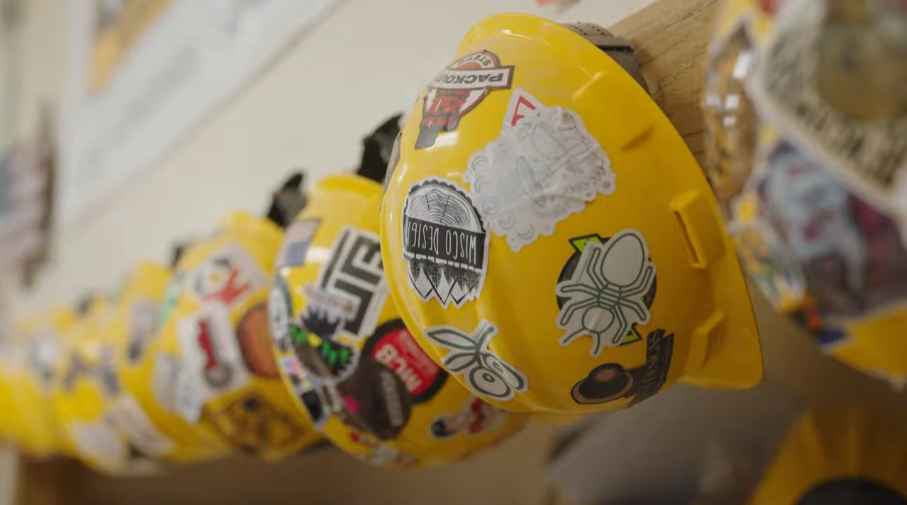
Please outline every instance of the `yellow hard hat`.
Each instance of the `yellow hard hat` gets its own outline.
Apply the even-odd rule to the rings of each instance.
[[[130,388],[136,379],[150,381],[151,376],[143,376],[136,366],[144,349],[157,335],[157,315],[170,275],[169,268],[150,262],[142,262],[133,269],[114,301],[102,316],[94,307],[77,334],[67,345],[57,388],[57,413],[60,423],[78,458],[87,465],[101,472],[117,475],[148,474],[158,470],[157,459],[171,452],[174,442],[153,421],[143,407],[149,403],[148,388]]]
[[[288,230],[277,266],[278,275],[269,302],[274,347],[285,383],[297,394],[297,406],[335,445],[357,457],[378,465],[405,467],[425,466],[462,458],[516,433],[526,422],[525,416],[510,414],[480,400],[455,381],[417,345],[391,300],[379,250],[379,209],[382,187],[372,180],[352,175],[323,178],[312,191],[308,204]]]
[[[9,342],[2,352],[4,360],[1,365],[5,392],[3,400],[4,410],[2,423],[6,425],[7,435],[30,456],[42,458],[60,453],[63,448],[53,404],[53,374],[60,352],[60,338],[70,329],[75,319],[75,313],[68,308],[58,307],[51,310],[20,319],[14,323]]]
[[[902,461],[907,442],[903,419],[884,410],[860,406],[847,406],[821,410],[804,415],[792,428],[782,444],[772,463],[752,497],[749,505],[907,505],[907,468]]]
[[[193,243],[180,259],[162,312],[161,335],[148,346],[133,387],[146,389],[140,396],[149,402],[144,406],[155,422],[174,443],[173,449],[165,458],[174,462],[214,458],[232,451],[242,451],[270,459],[296,455],[320,438],[304,418],[296,414],[292,395],[282,382],[272,353],[266,306],[271,283],[270,274],[283,237],[282,230],[271,221],[239,212],[224,217],[214,235]]]
[[[433,80],[403,126],[396,158],[390,165],[382,208],[382,252],[391,290],[405,322],[421,346],[455,378],[484,399],[509,410],[573,414],[611,410],[638,403],[679,380],[712,387],[737,388],[754,386],[762,375],[760,342],[742,271],[722,227],[712,192],[683,140],[637,79],[606,52],[615,48],[615,38],[593,25],[562,25],[527,14],[505,14],[485,19],[468,32],[452,63]],[[618,46],[615,57],[630,49]]]
[[[754,0],[728,0],[721,11],[710,60],[710,71],[704,103],[706,120],[709,178],[718,194],[744,266],[751,279],[780,312],[787,314],[808,329],[822,349],[857,368],[900,385],[907,379],[907,342],[900,335],[907,326],[907,257],[902,222],[906,215],[901,194],[907,186],[907,141],[907,6],[900,0],[852,0],[761,2]]]

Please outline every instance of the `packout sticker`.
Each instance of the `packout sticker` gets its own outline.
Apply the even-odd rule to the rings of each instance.
[[[604,347],[620,346],[634,325],[649,323],[650,315],[646,298],[655,280],[656,266],[649,258],[648,246],[643,236],[635,230],[626,229],[616,234],[603,244],[596,241],[589,241],[585,243],[580,259],[571,277],[558,283],[556,289],[557,295],[566,299],[557,318],[557,326],[566,330],[560,341],[561,346],[571,345],[578,337],[590,337],[593,341],[590,356],[598,357]]]
[[[666,382],[672,358],[674,338],[674,334],[665,335],[665,330],[659,329],[650,333],[646,338],[646,361],[642,366],[627,370],[619,363],[608,363],[598,366],[589,372],[588,376],[575,384],[571,391],[572,398],[579,404],[602,404],[624,398],[633,398],[628,406],[632,406],[658,393]]]
[[[452,132],[458,128],[461,118],[477,107],[491,90],[510,89],[515,67],[502,65],[498,56],[490,51],[480,51],[466,56],[454,62],[435,77],[428,87],[428,91],[423,100],[422,120],[420,124],[420,132],[415,142],[415,150],[433,147],[440,132]]]
[[[451,181],[438,178],[427,178],[412,185],[404,203],[402,225],[402,234],[404,257],[407,267],[410,286],[426,303],[435,297],[445,308],[452,304],[459,308],[468,301],[477,299],[481,293],[487,272],[489,238],[478,212],[465,192]]]
[[[473,332],[469,334],[451,326],[439,326],[426,329],[426,337],[433,343],[450,351],[443,359],[443,364],[449,373],[462,376],[471,390],[481,396],[501,400],[510,400],[516,392],[528,391],[529,382],[523,373],[494,354],[488,347],[498,330],[497,326],[484,319]]]
[[[512,251],[516,253],[542,236],[550,236],[558,223],[581,211],[599,195],[610,195],[616,190],[616,175],[611,168],[611,161],[599,143],[586,129],[581,117],[573,111],[559,107],[547,108],[524,91],[514,92],[504,126],[504,133],[470,158],[463,180],[470,185],[470,196],[479,213],[494,234],[505,238]]]

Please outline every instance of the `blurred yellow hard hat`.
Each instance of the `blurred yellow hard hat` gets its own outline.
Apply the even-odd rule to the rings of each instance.
[[[277,278],[269,300],[274,347],[285,383],[296,392],[298,410],[304,413],[335,445],[353,455],[377,465],[404,467],[424,466],[460,459],[518,432],[526,422],[525,416],[510,414],[479,399],[454,380],[419,347],[391,300],[380,254],[379,229],[380,184],[362,177],[349,175],[324,178],[316,185],[304,210],[289,228],[277,266]]]
[[[902,229],[907,160],[907,7],[899,0],[787,0],[783,2],[728,0],[723,4],[711,52],[709,80],[704,101],[710,181],[717,192],[748,275],[779,311],[789,315],[811,332],[822,349],[854,367],[901,385],[907,378],[907,341],[900,336],[907,327],[907,252]]]

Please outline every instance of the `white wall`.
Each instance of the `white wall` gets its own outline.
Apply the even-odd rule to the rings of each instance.
[[[13,305],[21,309],[39,308],[51,303],[69,303],[87,289],[110,289],[140,258],[166,260],[170,242],[207,230],[221,213],[233,208],[259,212],[265,208],[268,193],[292,167],[304,167],[317,176],[350,168],[358,161],[360,137],[393,112],[408,110],[426,81],[450,59],[459,41],[473,23],[492,13],[514,11],[542,13],[533,0],[350,0],[305,37],[253,85],[151,169],[77,227],[59,232],[52,263],[32,293],[15,295]],[[39,103],[44,98],[57,102],[63,90],[67,1],[63,0],[27,0],[19,133],[34,131]],[[559,16],[551,10],[544,11],[550,17],[587,20],[609,25],[653,0],[586,0]]]

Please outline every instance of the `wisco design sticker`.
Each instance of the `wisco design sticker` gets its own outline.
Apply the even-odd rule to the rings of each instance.
[[[754,98],[796,143],[819,156],[822,163],[866,197],[873,197],[886,203],[889,208],[896,208],[904,196],[898,186],[906,186],[903,173],[907,165],[907,120],[903,76],[907,66],[904,56],[907,47],[895,13],[889,14],[895,28],[886,33],[872,17],[882,18],[881,7],[868,8],[867,19],[850,33],[841,28],[852,25],[851,13],[832,2],[792,0],[780,12],[774,39],[769,45],[763,63],[758,66],[752,88]]]
[[[574,112],[560,107],[545,108],[525,93],[513,94],[517,103],[510,106],[515,110],[504,120],[514,125],[470,158],[463,180],[470,184],[470,195],[481,216],[496,235],[504,237],[513,252],[518,252],[541,236],[549,236],[554,233],[556,224],[581,211],[599,195],[611,195],[616,187],[616,174],[612,171],[610,159],[596,139],[587,131],[580,116]],[[518,118],[521,106],[526,114],[535,106],[536,112]]]
[[[415,142],[415,149],[424,149],[433,146],[440,132],[451,132],[456,130],[462,117],[472,110],[493,90],[510,89],[515,67],[502,65],[498,56],[490,51],[481,51],[466,56],[454,62],[438,75],[428,86],[428,92],[424,98],[423,117],[420,126],[420,132]]]
[[[524,374],[511,365],[503,361],[487,348],[499,329],[493,323],[483,320],[471,335],[451,326],[434,327],[426,329],[426,337],[434,343],[451,351],[443,358],[443,364],[449,373],[463,376],[469,387],[479,395],[500,400],[510,400],[516,392],[528,391],[528,381]]]
[[[404,259],[407,264],[410,285],[426,303],[434,297],[446,308],[451,304],[460,308],[465,302],[479,298],[486,277],[489,238],[478,212],[465,192],[451,181],[435,178],[428,178],[412,185],[404,203],[402,226]]]
[[[634,324],[644,324],[649,322],[650,314],[645,299],[655,279],[656,266],[649,258],[648,246],[642,235],[634,230],[622,230],[604,244],[593,242],[586,243],[577,267],[570,278],[557,284],[556,294],[567,299],[557,318],[557,326],[566,330],[560,341],[561,346],[567,346],[580,337],[587,336],[593,340],[590,356],[598,358],[604,346],[615,347],[621,344]]]

